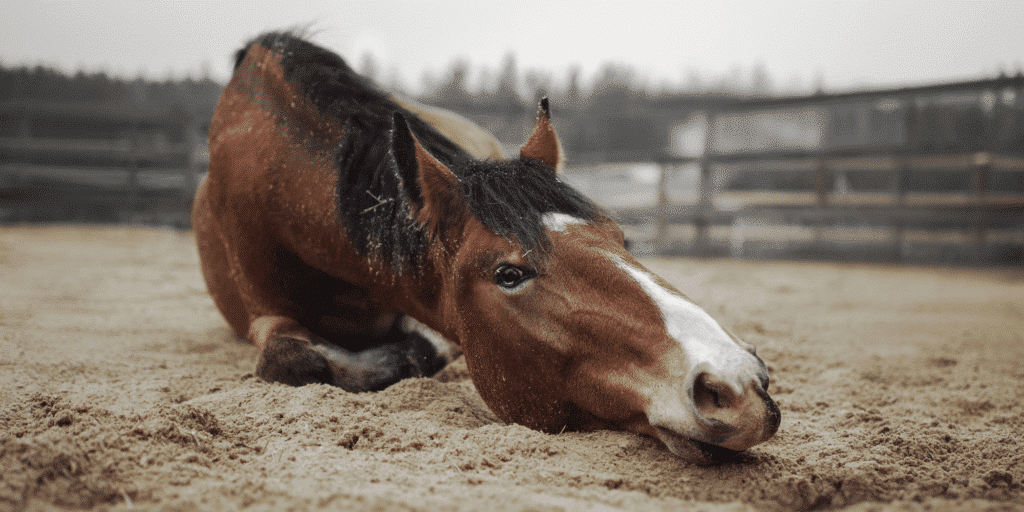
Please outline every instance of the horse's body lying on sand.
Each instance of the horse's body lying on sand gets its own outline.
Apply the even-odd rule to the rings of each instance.
[[[501,419],[550,432],[572,429],[624,429],[661,439],[672,452],[706,462],[768,440],[779,426],[779,410],[767,393],[768,373],[752,348],[732,336],[701,309],[645,268],[625,249],[621,229],[596,206],[557,178],[563,155],[544,101],[534,131],[516,159],[504,160],[494,139],[472,124],[406,101],[399,103],[350,70],[338,56],[285,32],[261,36],[239,52],[233,77],[221,97],[210,128],[210,172],[197,195],[193,217],[204,276],[215,303],[235,331],[259,347],[258,376],[287,384],[330,383],[352,391],[378,390],[406,377],[432,375],[461,351],[480,395]]]

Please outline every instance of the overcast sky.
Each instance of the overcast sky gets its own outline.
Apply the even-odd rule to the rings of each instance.
[[[580,66],[584,79],[591,79],[606,62],[631,65],[653,85],[683,86],[695,72],[709,81],[739,73],[746,77],[757,64],[764,67],[778,89],[809,88],[820,82],[829,90],[917,84],[995,76],[1002,70],[1013,74],[1024,67],[1024,1],[885,1],[881,2],[793,1],[673,1],[660,2],[587,0],[578,2],[512,0],[428,1],[371,0],[239,2],[141,2],[95,1],[61,2],[0,0],[0,63],[10,66],[42,63],[66,70],[105,71],[119,76],[156,78],[200,76],[205,68],[215,80],[227,81],[232,53],[244,42],[264,30],[312,23],[317,32],[313,40],[339,52],[357,68],[367,52],[373,53],[383,76],[398,76],[410,88],[418,87],[425,72],[440,76],[456,58],[467,60],[474,69],[489,68],[496,73],[507,53],[515,52],[520,71],[544,69],[562,81],[571,65]]]

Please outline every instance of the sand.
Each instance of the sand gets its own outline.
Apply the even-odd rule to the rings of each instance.
[[[378,510],[599,511],[844,509],[849,510],[1024,510],[1024,271],[858,266],[836,264],[650,259],[644,263],[684,291],[737,334],[755,344],[772,372],[771,390],[783,413],[779,435],[730,464],[701,468],[673,456],[656,441],[621,432],[544,434],[501,422],[481,402],[460,361],[435,378],[407,380],[379,393],[350,394],[328,386],[285,387],[254,378],[255,349],[232,336],[205,291],[190,234],[142,228],[88,227],[0,228],[0,510]]]

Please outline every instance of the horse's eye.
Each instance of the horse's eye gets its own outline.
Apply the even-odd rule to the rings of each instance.
[[[494,278],[497,285],[506,289],[514,289],[535,275],[532,271],[523,269],[512,265],[502,265],[495,270]]]

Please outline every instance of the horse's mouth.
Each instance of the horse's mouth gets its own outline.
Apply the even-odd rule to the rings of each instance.
[[[672,453],[700,465],[714,465],[737,461],[743,452],[733,450],[698,440],[682,436],[667,429],[657,427],[657,436]]]
[[[710,464],[719,464],[738,460],[743,452],[730,449],[696,440],[692,440],[696,448],[701,451],[706,458],[711,461]]]

